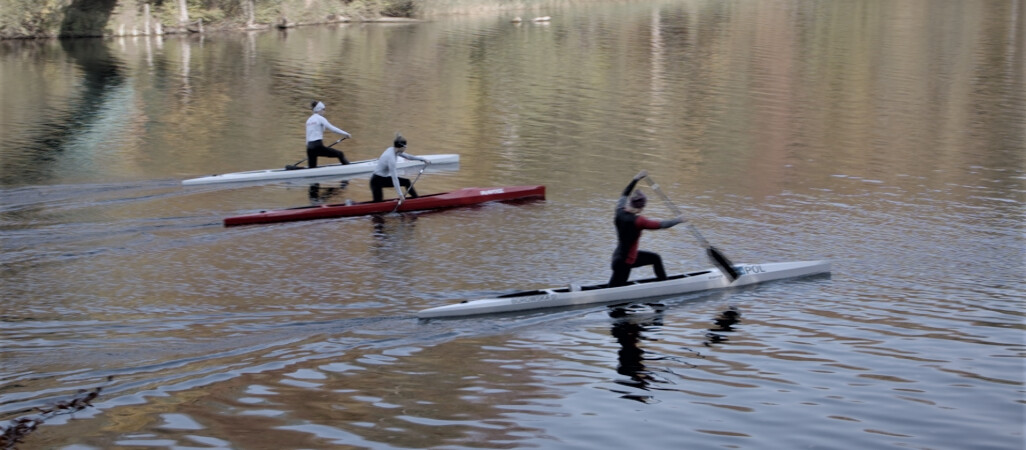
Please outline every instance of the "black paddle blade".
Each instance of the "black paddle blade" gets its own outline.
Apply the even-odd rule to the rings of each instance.
[[[740,275],[733,266],[733,263],[715,247],[710,246],[707,250],[708,255],[719,268],[724,275],[728,277],[729,281],[732,282],[737,279]]]

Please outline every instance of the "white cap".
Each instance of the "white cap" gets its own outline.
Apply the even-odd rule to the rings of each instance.
[[[325,109],[325,105],[321,102],[317,102],[315,106],[313,108],[313,112],[319,112],[324,110]]]

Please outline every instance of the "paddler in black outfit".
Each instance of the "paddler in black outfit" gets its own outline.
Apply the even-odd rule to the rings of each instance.
[[[647,176],[647,171],[641,170],[632,180],[625,189],[617,203],[614,220],[617,232],[618,244],[612,256],[612,275],[608,283],[610,287],[626,285],[632,268],[652,265],[657,279],[662,280],[667,278],[660,256],[653,252],[638,250],[641,233],[643,229],[658,229],[669,228],[686,221],[682,215],[672,219],[660,221],[646,218],[640,215],[647,202],[647,197],[640,191],[632,193],[638,181]]]

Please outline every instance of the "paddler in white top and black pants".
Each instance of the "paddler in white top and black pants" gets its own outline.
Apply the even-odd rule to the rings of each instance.
[[[344,136],[344,138],[352,138],[349,133],[333,125],[320,114],[326,109],[324,103],[315,100],[311,105],[313,113],[306,122],[306,136],[307,146],[306,150],[308,163],[309,168],[317,168],[317,159],[319,156],[328,157],[337,157],[342,165],[350,164],[342,151],[326,147],[323,143],[323,138],[324,130],[327,129]]]
[[[424,158],[405,153],[407,142],[405,138],[397,133],[393,146],[385,150],[379,159],[370,181],[370,186],[374,202],[383,202],[383,187],[394,187],[400,200],[406,200],[401,187],[408,187],[409,198],[416,198],[417,194],[413,188],[409,179],[398,177],[396,165],[398,157],[402,157],[406,159],[423,161],[427,166],[431,162]]]

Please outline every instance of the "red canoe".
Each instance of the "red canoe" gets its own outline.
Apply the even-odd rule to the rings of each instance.
[[[380,202],[362,202],[349,205],[341,204],[309,206],[269,211],[263,211],[259,213],[224,218],[224,226],[306,220],[388,213],[394,210],[401,212],[459,207],[493,201],[503,201],[523,199],[545,199],[545,188],[542,184],[534,186],[516,186],[481,188],[465,188],[450,192],[423,196],[406,200],[396,209],[397,199]]]

